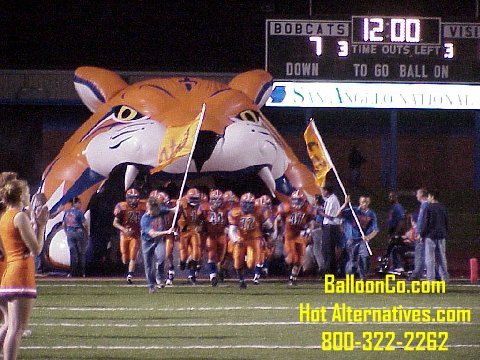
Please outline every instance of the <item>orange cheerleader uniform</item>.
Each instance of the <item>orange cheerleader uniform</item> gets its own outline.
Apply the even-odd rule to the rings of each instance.
[[[30,251],[22,239],[19,231],[14,225],[13,221],[15,216],[19,211],[10,209],[5,212],[0,220],[0,236],[5,252],[6,264],[6,268],[1,280],[0,289],[0,297],[5,298],[14,298],[21,297],[36,298],[37,294],[35,276],[35,270],[34,257],[30,255]]]
[[[0,261],[0,283],[1,285],[1,280],[5,271],[6,267],[6,260],[4,256],[2,255],[1,254]]]

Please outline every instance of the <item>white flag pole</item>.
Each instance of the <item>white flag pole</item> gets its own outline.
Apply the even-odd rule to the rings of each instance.
[[[310,121],[312,123],[315,135],[319,140],[325,155],[331,167],[342,190],[345,197],[347,197],[347,193],[345,188],[340,178],[336,168],[334,164],[331,159],[327,149],[317,129],[313,118],[311,118]],[[356,223],[363,238],[365,235],[355,212],[350,201],[349,203],[349,207],[351,211]],[[370,255],[374,255],[373,254],[369,245],[369,244],[366,240],[365,243],[368,251]]]
[[[170,227],[169,232],[172,232],[175,226],[176,221],[178,216],[180,204],[180,200],[182,196],[185,186],[188,175],[189,169],[195,148],[202,123],[204,118],[206,107],[205,103],[203,103],[202,108],[200,113],[200,117],[195,134],[195,136],[192,144],[192,148],[189,154],[185,172],[183,178],[178,198],[173,219],[171,229]]]

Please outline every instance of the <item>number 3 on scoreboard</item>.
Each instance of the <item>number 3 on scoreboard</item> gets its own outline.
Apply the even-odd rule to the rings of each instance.
[[[339,57],[347,57],[349,54],[349,45],[348,41],[347,41],[342,40],[337,42],[338,46],[338,52],[337,52]]]
[[[445,51],[444,54],[444,58],[447,59],[452,59],[454,56],[454,50],[453,43],[445,43],[444,46]]]

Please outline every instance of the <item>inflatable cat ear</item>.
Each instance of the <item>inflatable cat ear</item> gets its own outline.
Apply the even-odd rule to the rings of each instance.
[[[74,84],[75,88],[82,101],[89,109],[93,113],[97,111],[98,107],[107,101],[112,98],[129,85],[117,74],[111,71],[105,69],[93,67],[80,67],[75,71]]]
[[[288,181],[295,189],[303,189],[306,193],[309,201],[313,201],[314,195],[319,193],[319,189],[316,183],[313,173],[302,163],[298,159],[298,158],[285,140],[277,131],[264,115],[262,120],[264,124],[273,135],[276,141],[281,145],[287,156],[288,166],[285,174]],[[269,73],[263,70],[252,70],[238,75],[230,81],[229,86],[235,89],[239,89],[248,95],[252,100],[253,98],[259,109],[263,106],[271,94],[272,90],[273,78]]]
[[[263,70],[253,70],[246,72],[242,73],[233,78],[229,83],[229,85],[231,88],[239,90],[246,94],[249,98],[254,100],[255,104],[260,108],[262,108],[267,100],[270,96],[272,91],[272,86],[273,82],[272,76],[267,72]]]

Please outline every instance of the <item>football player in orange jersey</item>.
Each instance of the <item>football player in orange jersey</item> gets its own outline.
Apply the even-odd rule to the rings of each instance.
[[[275,221],[276,214],[273,208],[272,203],[270,196],[266,195],[262,195],[261,197],[256,199],[256,205],[260,207],[261,210],[264,214],[265,219],[270,219],[262,226],[263,238],[261,249],[259,257],[259,266],[262,265],[262,271],[266,276],[268,273],[268,264],[274,252],[275,248],[274,240],[276,237],[276,229],[272,225]],[[254,281],[254,284],[259,284],[260,274],[255,274],[253,281]]]
[[[224,257],[222,261],[218,264],[218,268],[219,280],[222,282],[227,274],[226,265],[229,262],[233,264],[233,248],[234,250],[233,242],[229,238],[227,231],[226,242],[226,252]],[[239,205],[239,199],[232,191],[228,190],[223,193],[223,206],[227,213],[231,210]]]
[[[127,282],[131,284],[133,281],[133,277],[135,269],[137,255],[141,244],[140,235],[140,220],[146,210],[146,205],[145,201],[140,200],[140,194],[138,190],[132,188],[127,190],[126,195],[126,201],[118,203],[115,207],[114,212],[114,217],[113,226],[119,230],[120,230],[120,248],[123,264],[128,265]]]
[[[224,192],[223,197],[224,207],[229,211],[239,205],[239,201],[238,197],[231,191],[229,190]]]
[[[179,245],[180,255],[180,269],[185,269],[188,259],[190,260],[188,264],[189,272],[188,278],[191,284],[196,284],[196,276],[197,266],[200,260],[201,254],[201,219],[199,209],[201,198],[200,192],[195,188],[190,188],[184,198],[181,199],[180,208],[180,213],[178,223],[180,230],[180,241]]]
[[[228,216],[229,220],[229,237],[234,245],[234,267],[238,275],[241,289],[245,289],[246,285],[244,278],[245,264],[247,268],[252,269],[255,265],[255,274],[261,274],[261,267],[258,262],[261,248],[261,244],[263,240],[262,227],[269,220],[264,218],[264,214],[259,207],[255,207],[255,196],[251,193],[244,193],[240,199],[240,206],[235,208],[230,211]],[[245,255],[247,259],[245,262]]]
[[[204,256],[206,249],[207,236],[205,224],[205,220],[203,216],[201,216],[201,211],[199,210],[199,214],[200,218],[199,217],[200,239],[200,259],[197,264],[197,270],[196,274],[200,271],[204,257]],[[200,205],[199,209],[202,205],[203,204],[208,204],[209,202],[209,197],[206,193],[202,192],[200,192]]]
[[[223,262],[226,250],[226,246],[227,242],[225,230],[228,223],[228,211],[223,205],[223,193],[218,189],[210,191],[208,203],[202,203],[200,208],[202,216],[204,220],[206,233],[206,248],[208,256],[208,265],[209,275],[212,286],[217,286],[218,281],[217,276],[217,263]]]
[[[306,197],[302,190],[296,190],[291,194],[289,202],[280,204],[278,211],[278,215],[285,225],[284,243],[284,247],[286,255],[285,261],[291,268],[291,274],[289,280],[289,285],[295,285],[303,262],[308,235],[310,222],[313,218],[312,210],[306,199]]]

